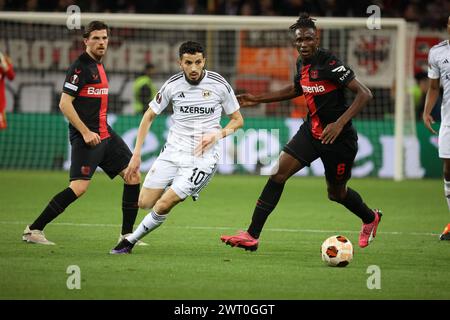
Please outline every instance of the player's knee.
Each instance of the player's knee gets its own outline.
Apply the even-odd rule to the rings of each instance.
[[[341,202],[344,200],[346,195],[345,190],[330,190],[329,188],[328,193],[328,199],[332,201],[340,203]]]
[[[88,180],[87,182],[83,181],[84,182],[71,182],[69,187],[71,188],[78,198],[79,197],[80,197],[87,191],[89,184]]]
[[[142,209],[150,209],[152,208],[154,203],[153,203],[142,198],[139,198],[138,203],[139,208]]]
[[[159,199],[161,200],[159,200],[157,201],[154,207],[154,210],[159,214],[165,214],[169,213],[170,210],[172,206],[170,206],[170,204],[168,201]]]
[[[339,202],[338,199],[338,198],[335,193],[329,192],[328,193],[328,199],[331,201]]]
[[[285,183],[289,177],[285,174],[281,173],[276,173],[272,175],[271,174],[270,179],[273,181],[279,184]]]
[[[170,210],[179,202],[168,199],[160,198],[156,203],[154,207],[154,210],[159,214],[166,214],[170,212]]]

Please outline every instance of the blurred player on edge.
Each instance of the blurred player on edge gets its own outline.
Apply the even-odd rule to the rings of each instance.
[[[11,59],[7,55],[0,52],[0,130],[4,130],[7,128],[6,109],[6,97],[5,82],[6,78],[12,80],[15,78],[15,74],[12,63]]]
[[[450,45],[449,40],[444,40],[430,49],[428,59],[428,68],[429,86],[426,97],[423,115],[423,121],[428,130],[434,134],[438,134],[432,127],[434,120],[431,114],[433,108],[440,93],[440,84],[442,81],[443,89],[443,98],[441,108],[441,123],[439,131],[438,146],[439,156],[443,161],[444,190],[450,212],[450,79]],[[450,224],[449,222],[440,236],[440,240],[450,240]],[[450,16],[447,23],[447,31],[450,35]]]

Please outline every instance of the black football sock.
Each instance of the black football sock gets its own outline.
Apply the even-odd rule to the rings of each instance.
[[[139,196],[140,184],[131,185],[125,184],[124,185],[122,201],[122,211],[123,215],[122,228],[121,234],[124,235],[133,232],[133,226],[135,222],[138,212],[139,207],[138,206],[138,200]]]
[[[273,211],[277,204],[281,196],[284,187],[284,183],[277,183],[270,179],[269,179],[266,184],[258,200],[252,217],[252,221],[247,231],[254,238],[258,239],[265,223],[269,215]]]
[[[335,201],[342,204],[349,210],[360,218],[365,224],[370,223],[375,219],[375,215],[373,211],[364,203],[361,197],[357,192],[350,188],[347,188],[347,193],[345,198],[341,201]]]
[[[28,227],[32,230],[43,230],[47,224],[53,220],[60,214],[73,202],[77,199],[76,195],[70,187],[66,188],[66,189],[54,196],[47,206],[36,220]]]

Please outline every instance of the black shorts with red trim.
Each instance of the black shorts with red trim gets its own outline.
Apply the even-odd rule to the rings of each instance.
[[[87,146],[82,137],[78,136],[71,138],[71,156],[70,181],[77,180],[90,180],[96,169],[98,167],[102,168],[108,176],[112,179],[127,167],[132,155],[131,151],[121,137],[112,130],[110,128],[110,137],[105,139],[99,144],[94,147]]]
[[[308,123],[304,123],[290,141],[284,146],[283,151],[289,154],[295,158],[301,163],[306,166],[310,166],[311,162],[319,158],[322,160],[325,170],[325,176],[328,182],[335,184],[345,184],[351,177],[351,171],[358,148],[357,139],[357,134],[353,127],[350,128],[344,132],[331,144],[322,144],[320,140],[314,138],[310,130]]]

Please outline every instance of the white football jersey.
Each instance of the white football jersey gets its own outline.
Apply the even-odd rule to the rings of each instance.
[[[430,49],[428,57],[428,77],[431,79],[440,79],[440,82],[443,87],[443,98],[441,108],[441,123],[446,126],[450,126],[450,49],[449,40],[445,40],[434,46]]]
[[[149,107],[158,115],[171,103],[173,108],[173,116],[172,114],[173,125],[171,126],[167,140],[167,144],[171,145],[180,150],[192,153],[199,142],[201,137],[204,133],[216,131],[221,128],[220,121],[223,108],[227,115],[231,114],[239,109],[239,104],[232,88],[229,84],[222,76],[217,73],[205,70],[205,75],[198,85],[192,85],[187,82],[183,72],[178,73],[167,80],[163,85],[153,100],[149,103]],[[217,143],[215,148],[218,148]]]

